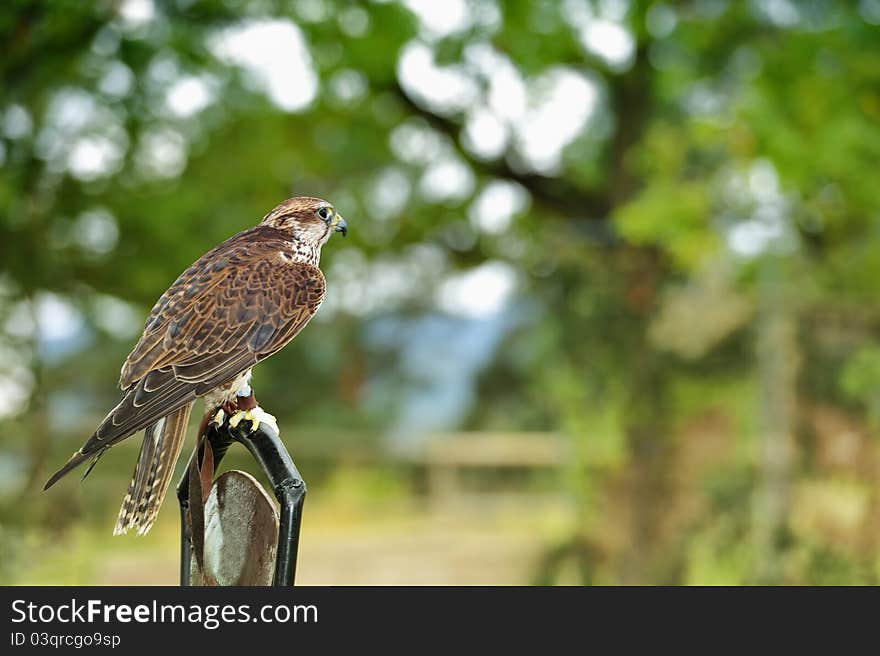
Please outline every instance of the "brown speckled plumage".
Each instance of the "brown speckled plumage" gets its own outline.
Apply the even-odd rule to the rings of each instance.
[[[207,396],[212,400],[234,395],[247,380],[251,367],[288,344],[315,314],[325,295],[325,280],[318,267],[320,250],[334,230],[345,232],[345,223],[325,201],[312,198],[292,198],[273,209],[259,225],[239,233],[202,256],[181,275],[152,308],[141,337],[122,367],[119,383],[125,394],[89,439],[47,483],[46,488],[87,459],[99,456],[103,451],[140,430],[147,429],[135,472],[120,514],[116,533],[135,527],[141,534],[149,529],[167,490],[181,448],[189,412],[195,399]]]

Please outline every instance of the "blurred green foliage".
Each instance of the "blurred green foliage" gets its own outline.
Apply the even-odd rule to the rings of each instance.
[[[257,369],[258,397],[294,435],[340,457],[361,444],[380,444],[401,411],[403,392],[425,382],[408,361],[404,326],[413,326],[412,341],[444,341],[418,321],[437,315],[444,284],[487,263],[501,263],[516,281],[499,343],[480,356],[471,400],[455,427],[475,431],[554,431],[572,441],[574,459],[556,483],[576,508],[565,531],[544,535],[546,553],[522,579],[553,583],[570,563],[576,581],[612,583],[877,583],[880,578],[880,453],[877,446],[880,214],[876,169],[880,153],[880,2],[692,0],[679,2],[467,0],[425,12],[430,3],[258,0],[9,1],[0,16],[0,133],[0,374],[3,408],[0,537],[2,581],[16,581],[18,560],[58,535],[63,542],[83,521],[106,533],[135,448],[101,463],[81,495],[39,494],[40,483],[87,435],[116,397],[112,386],[141,318],[174,276],[208,248],[255,222],[281,199],[298,193],[331,199],[351,225],[348,241],[333,240],[322,257],[331,300],[296,343]],[[286,108],[259,73],[217,49],[221,35],[272,19],[296,25],[314,81],[299,80],[305,103]],[[361,473],[342,486],[333,457],[314,468],[331,487],[381,496],[406,493],[398,478]],[[52,349],[46,310],[61,303],[85,324],[73,344]],[[208,98],[197,110],[173,108],[174,85],[188,80]],[[553,124],[580,112],[584,116],[553,152]],[[499,183],[520,203],[505,212],[487,191]],[[564,78],[583,95],[555,96],[553,83]],[[500,129],[501,147],[479,145]],[[407,74],[421,51],[430,62]],[[395,339],[375,341],[391,324]],[[500,228],[484,217],[504,214]]]

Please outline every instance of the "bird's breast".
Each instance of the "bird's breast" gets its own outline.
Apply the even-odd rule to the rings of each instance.
[[[227,402],[234,401],[239,392],[249,385],[249,381],[252,374],[250,368],[243,372],[231,380],[215,388],[204,395],[205,407],[209,410],[217,407]]]

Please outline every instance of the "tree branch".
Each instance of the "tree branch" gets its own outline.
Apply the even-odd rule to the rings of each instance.
[[[591,192],[575,185],[563,178],[548,177],[539,174],[517,171],[505,161],[487,161],[477,158],[462,146],[459,137],[461,126],[453,121],[433,113],[408,96],[399,83],[395,83],[392,90],[397,99],[411,112],[425,120],[432,128],[449,137],[457,153],[474,168],[486,175],[510,180],[516,182],[529,191],[535,203],[565,218],[599,221],[606,220],[611,209],[610,199],[604,194]]]

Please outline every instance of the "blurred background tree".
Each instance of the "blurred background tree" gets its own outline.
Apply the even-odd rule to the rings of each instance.
[[[10,0],[0,18],[5,52],[0,60],[0,296],[0,573],[4,582],[128,582],[137,567],[173,583],[176,518],[167,512],[148,541],[109,539],[114,507],[122,496],[138,439],[112,450],[84,486],[42,496],[40,483],[88,434],[117,397],[112,384],[156,296],[195,258],[293,194],[329,198],[350,221],[350,237],[325,249],[329,296],[315,321],[289,348],[257,369],[255,387],[263,405],[278,416],[311,487],[300,579],[323,582],[877,583],[880,578],[880,454],[875,436],[880,408],[880,305],[880,201],[875,191],[880,153],[880,1],[694,0],[668,3],[622,0],[396,2],[133,0],[92,2]],[[465,497],[437,505],[432,465],[462,444]],[[541,460],[541,445],[560,445],[562,457]]]

